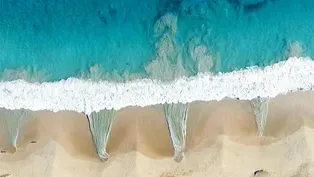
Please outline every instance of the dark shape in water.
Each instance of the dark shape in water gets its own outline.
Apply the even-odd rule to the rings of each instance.
[[[166,119],[168,126],[168,128],[170,135],[174,151],[174,155],[173,157],[176,162],[180,162],[183,160],[184,156],[185,145],[186,137],[186,129],[188,110],[188,104],[177,103],[175,104],[165,104],[163,105],[164,115]]]
[[[263,0],[265,1],[258,2],[254,4],[251,4],[244,6],[244,11],[247,12],[254,12],[263,8],[268,4],[268,0]]]
[[[89,122],[89,126],[92,136],[93,141],[98,155],[102,161],[107,161],[109,157],[108,153],[106,151],[106,146],[110,132],[111,128],[116,112],[117,111],[112,109],[110,110],[104,109],[106,110],[102,110],[99,112],[93,112],[87,116],[87,118]]]
[[[102,13],[101,11],[97,11],[97,15],[100,21],[105,25],[109,24],[108,23],[105,17]]]
[[[273,2],[277,0],[254,0],[256,1],[250,0],[228,0],[229,3],[235,5],[233,6],[241,7],[244,11],[245,12],[249,13],[251,12],[255,12],[263,8],[269,4],[269,2]]]

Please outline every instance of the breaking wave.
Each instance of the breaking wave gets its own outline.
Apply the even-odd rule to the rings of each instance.
[[[67,110],[90,113],[94,111],[99,111],[105,108],[109,109],[113,108],[117,110],[129,106],[144,106],[167,103],[175,103],[179,102],[184,103],[200,100],[207,101],[228,98],[250,99],[258,97],[273,97],[279,94],[284,94],[288,92],[302,90],[312,90],[314,83],[314,61],[309,58],[300,58],[292,57],[287,60],[264,68],[252,67],[242,70],[214,75],[206,73],[201,73],[194,77],[182,77],[174,81],[168,82],[163,82],[158,80],[144,79],[139,79],[122,83],[117,83],[105,81],[100,81],[84,80],[72,78],[55,82],[37,83],[30,83],[23,80],[6,81],[0,83],[0,107],[8,109],[18,109],[22,108],[32,110],[50,110],[54,111]]]

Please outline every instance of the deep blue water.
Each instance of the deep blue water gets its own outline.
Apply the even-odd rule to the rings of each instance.
[[[254,65],[263,66],[287,59],[290,44],[296,44],[293,48],[302,48],[301,55],[314,57],[314,0],[144,0],[69,0],[65,1],[57,0],[0,0],[0,75],[4,76],[8,69],[24,70],[30,75],[43,71],[47,81],[53,81],[73,77],[79,77],[84,73],[88,73],[90,67],[96,65],[100,66],[101,71],[114,78],[113,73],[120,75],[133,73],[138,74],[142,77],[151,77],[144,68],[157,59],[164,58],[158,55],[157,48],[161,45],[166,59],[175,67],[178,60],[182,61],[184,69],[189,75],[194,75],[201,71],[193,53],[196,47],[200,45],[206,48],[206,54],[211,56],[214,65],[208,67],[206,71],[215,72],[226,72]],[[175,27],[175,33],[169,25],[156,33],[156,23],[170,14],[172,18],[171,22]],[[164,38],[171,42],[172,47],[161,42]],[[164,70],[162,65],[154,70]]]

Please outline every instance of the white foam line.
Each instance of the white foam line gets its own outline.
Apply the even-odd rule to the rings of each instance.
[[[231,98],[250,99],[254,98],[258,96],[265,97],[274,97],[279,94],[284,94],[292,91],[296,91],[301,88],[305,90],[311,90],[314,83],[314,62],[309,58],[290,58],[286,61],[262,68],[253,67],[243,70],[211,76],[210,74],[199,74],[198,76],[187,78],[182,78],[167,84],[152,80],[145,79],[124,83],[97,82],[87,81],[72,78],[56,82],[38,83],[27,83],[26,81],[20,80],[0,83],[0,106],[9,109],[19,109],[21,108],[33,110],[50,110],[54,111],[65,110],[70,110],[89,113],[93,111],[98,111],[105,108],[110,108],[119,109],[128,106],[145,106],[163,103],[181,102],[185,103],[200,100],[205,101],[216,100],[220,100],[227,97]]]

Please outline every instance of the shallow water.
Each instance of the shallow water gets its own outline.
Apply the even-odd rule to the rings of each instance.
[[[153,78],[170,80],[183,75],[194,75],[200,72],[226,72],[254,65],[262,67],[285,59],[289,56],[314,56],[314,39],[312,31],[314,24],[314,0],[223,0],[219,1],[213,0],[121,0],[74,0],[64,1],[54,0],[50,1],[40,0],[1,0],[0,5],[0,73],[3,80],[12,80],[20,78],[30,81],[54,81],[71,77],[100,79],[122,81],[127,79],[148,77]]]

